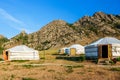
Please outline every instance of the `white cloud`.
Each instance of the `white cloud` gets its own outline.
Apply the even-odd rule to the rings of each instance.
[[[4,9],[0,8],[0,14],[2,17],[3,18],[7,20],[6,23],[11,27],[15,29],[20,31],[24,30],[28,33],[30,33],[30,30],[29,30],[24,27],[29,25],[27,25],[23,22],[17,19],[5,11]],[[8,21],[12,22],[12,24],[8,22]],[[19,27],[18,28],[18,26],[19,26]]]

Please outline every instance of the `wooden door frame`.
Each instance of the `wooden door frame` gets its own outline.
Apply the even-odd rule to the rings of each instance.
[[[8,60],[9,60],[9,51],[3,51],[3,57],[5,61]]]
[[[70,48],[70,55],[74,55],[71,53],[71,49],[75,49],[75,56],[76,54],[76,49],[74,48]]]
[[[107,45],[108,47],[108,58],[112,59],[112,45],[110,44],[100,44],[102,45],[98,45],[98,59],[103,58],[102,55],[102,46]]]

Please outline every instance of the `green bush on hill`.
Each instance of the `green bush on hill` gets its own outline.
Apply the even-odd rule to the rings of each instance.
[[[68,23],[66,24],[74,30],[76,30],[75,26],[73,26],[73,24]]]
[[[0,54],[2,54],[2,53],[4,49],[5,48],[0,47]]]
[[[8,41],[10,41],[6,38],[1,38],[0,41],[0,54],[2,54],[2,51],[5,49],[2,47],[3,43],[4,43]]]
[[[114,26],[119,29],[120,29],[120,23],[115,23]]]

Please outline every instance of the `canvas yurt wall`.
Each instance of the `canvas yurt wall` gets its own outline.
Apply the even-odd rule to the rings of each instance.
[[[108,58],[112,59],[110,58],[120,57],[120,40],[119,40],[115,38],[110,37],[106,37],[101,39],[100,39],[97,41],[86,46],[85,48],[85,52],[86,58],[89,58],[87,59],[92,58],[96,58],[94,59],[99,58]]]
[[[120,44],[112,44],[112,56],[115,57],[120,57]]]
[[[86,58],[90,59],[88,58],[94,58],[94,59],[98,58],[98,47],[95,45],[89,45],[91,46],[86,46],[85,48],[85,52]]]
[[[4,60],[39,60],[39,52],[38,51],[28,47],[24,45],[19,45],[21,46],[16,46],[12,48],[8,49],[4,51],[3,52],[3,56]]]
[[[75,45],[71,45],[68,49],[69,55],[82,54],[86,53],[84,51],[84,46],[83,46],[79,44],[73,44]]]

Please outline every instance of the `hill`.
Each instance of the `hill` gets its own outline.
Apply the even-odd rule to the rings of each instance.
[[[1,54],[3,49],[5,48],[3,47],[2,46],[5,42],[9,41],[7,38],[2,35],[0,35],[0,54]]]
[[[72,24],[66,22],[62,20],[55,20],[42,27],[41,29],[33,33],[29,34],[25,33],[24,31],[19,34],[16,36],[12,38],[8,42],[3,44],[4,49],[5,48],[9,48],[16,45],[21,44],[25,44],[33,48],[40,50],[53,48],[57,48],[70,45],[76,43],[78,43],[84,45],[88,44],[102,37],[109,36],[115,37],[119,39],[120,39],[120,16],[118,15],[106,14],[102,12],[97,12],[92,16],[85,16],[80,19],[79,20]]]

